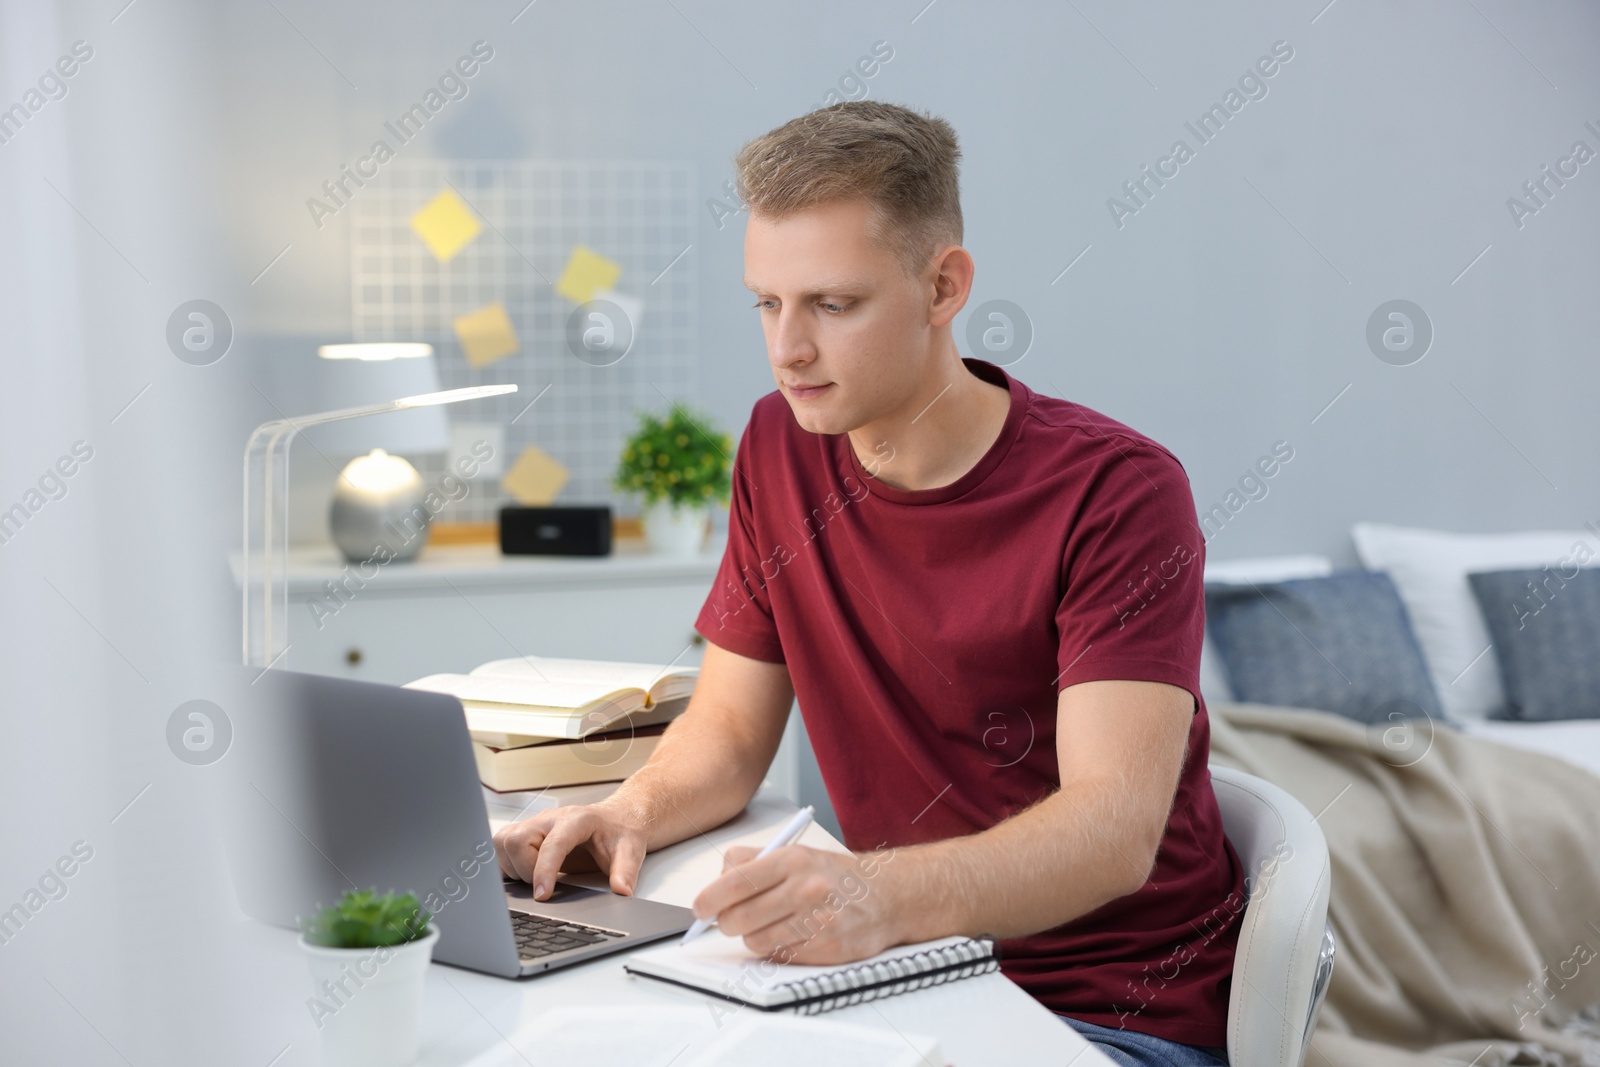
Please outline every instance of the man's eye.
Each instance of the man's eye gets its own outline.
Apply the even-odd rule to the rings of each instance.
[[[839,314],[848,309],[847,305],[824,302],[819,304],[823,309],[831,314]]]
[[[771,301],[763,299],[759,299],[752,306],[756,308],[762,308],[771,303]]]

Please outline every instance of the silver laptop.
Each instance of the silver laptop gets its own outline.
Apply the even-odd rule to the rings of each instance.
[[[694,921],[691,910],[557,880],[550,900],[533,901],[528,883],[501,879],[462,705],[446,695],[284,671],[237,667],[218,671],[208,698],[224,712],[233,732],[225,755],[208,770],[227,821],[221,828],[240,906],[250,917],[290,928],[354,888],[414,893],[441,932],[432,957],[437,961],[507,977],[533,975],[681,933]]]

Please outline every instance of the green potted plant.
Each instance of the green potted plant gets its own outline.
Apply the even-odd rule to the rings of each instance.
[[[648,412],[640,413],[639,426],[623,447],[613,482],[616,488],[638,494],[645,508],[642,518],[646,537],[653,551],[676,555],[698,554],[708,533],[711,508],[715,503],[725,505],[731,497],[732,440],[708,421],[679,404],[674,404],[664,418]]]
[[[300,943],[308,958],[315,991],[306,1004],[323,1039],[325,1063],[332,1067],[401,1067],[416,1060],[425,976],[439,932],[413,895],[359,890],[348,893],[336,904],[303,921]]]

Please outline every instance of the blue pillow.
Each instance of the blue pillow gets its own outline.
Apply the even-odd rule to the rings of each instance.
[[[1444,719],[1427,666],[1396,588],[1386,573],[1352,569],[1321,577],[1239,586],[1211,586],[1206,589],[1207,624],[1237,701],[1332,711],[1367,724],[1385,722],[1397,717]]]
[[[1507,718],[1533,721],[1600,717],[1600,568],[1553,567],[1474,573],[1467,576],[1490,632],[1508,700]]]

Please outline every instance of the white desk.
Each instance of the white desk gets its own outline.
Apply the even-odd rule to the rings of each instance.
[[[679,1005],[707,1004],[709,998],[662,983],[625,974],[620,954],[515,982],[435,963],[429,970],[423,1021],[423,1050],[418,1066],[545,1067],[536,1050],[518,1041],[518,1030],[548,1012],[583,1005]],[[949,1062],[959,1067],[1044,1065],[1094,1067],[1112,1062],[1011,981],[997,972],[826,1013],[822,1018],[936,1036]],[[795,805],[771,788],[764,788],[739,817],[710,832],[647,855],[636,891],[639,896],[685,906],[721,871],[721,851],[731,844],[764,845],[796,810]],[[584,803],[609,793],[614,785],[552,790],[562,803]],[[800,838],[802,844],[843,851],[843,845],[814,823]],[[605,888],[603,874],[575,875],[572,881]],[[284,931],[284,952],[298,952],[291,933]]]

